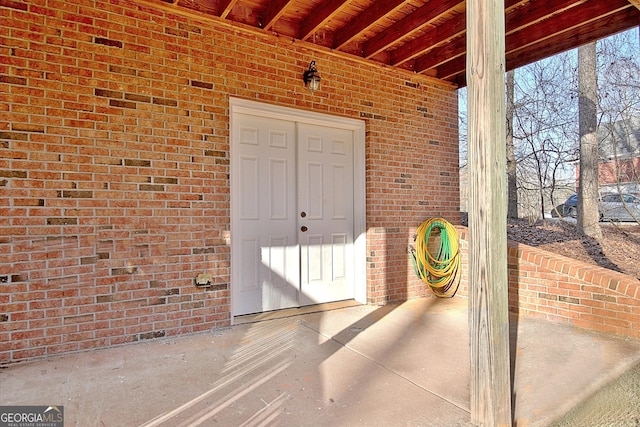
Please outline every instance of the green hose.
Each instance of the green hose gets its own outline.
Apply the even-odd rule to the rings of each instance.
[[[410,253],[412,258],[415,274],[439,297],[453,297],[457,291],[460,281],[460,267],[459,244],[457,231],[453,225],[441,218],[433,218],[425,221],[418,227],[415,240],[416,244],[415,249],[411,248]],[[431,247],[429,240],[440,236],[439,243],[432,240]],[[435,257],[431,251],[436,252]]]

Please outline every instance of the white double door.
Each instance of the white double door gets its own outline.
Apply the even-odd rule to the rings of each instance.
[[[232,164],[232,227],[231,234],[232,266],[232,293],[233,315],[239,315],[354,298],[354,255],[353,148],[354,136],[351,130],[248,114],[234,114],[233,121],[231,156]]]

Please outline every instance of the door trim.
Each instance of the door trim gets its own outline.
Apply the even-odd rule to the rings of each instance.
[[[264,117],[350,130],[353,131],[354,141],[353,163],[354,181],[354,222],[353,226],[354,238],[354,252],[355,300],[365,305],[367,300],[366,277],[366,194],[365,171],[365,121],[357,119],[347,118],[321,113],[274,105],[232,97],[230,97],[229,105],[230,133],[230,158],[236,136],[234,134],[234,115],[239,113]],[[231,230],[231,242],[233,242],[233,232],[236,226],[234,202],[231,198],[230,214]],[[233,267],[231,265],[231,299],[235,298]],[[234,188],[232,168],[235,167],[231,161],[230,168],[230,188]],[[233,323],[233,304],[231,300],[231,318]]]

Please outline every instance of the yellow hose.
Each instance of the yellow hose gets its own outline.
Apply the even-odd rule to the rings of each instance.
[[[453,297],[457,291],[460,281],[460,267],[459,244],[457,231],[453,225],[441,218],[432,218],[425,221],[416,229],[415,248],[410,250],[416,274],[438,297]],[[437,248],[436,255],[432,255],[432,251]],[[439,243],[433,238],[440,237]],[[434,233],[437,229],[440,233]],[[430,245],[430,237],[432,240]]]

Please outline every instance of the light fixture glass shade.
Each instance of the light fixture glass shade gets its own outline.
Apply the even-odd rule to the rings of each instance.
[[[303,79],[306,87],[313,92],[319,89],[320,87],[321,78],[315,66],[315,61],[311,61],[310,65],[308,70],[304,72]]]

